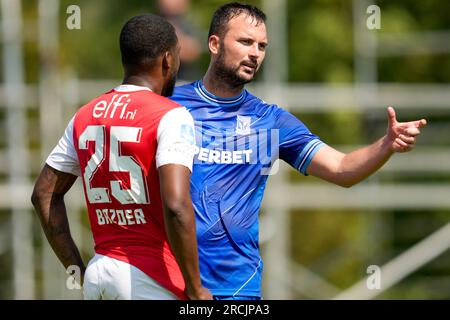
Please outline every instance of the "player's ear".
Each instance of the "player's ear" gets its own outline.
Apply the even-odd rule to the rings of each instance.
[[[169,70],[173,64],[173,55],[170,51],[166,51],[163,55],[162,58],[162,66],[164,74],[166,71]]]
[[[162,73],[165,78],[167,75],[172,73],[171,71],[174,67],[174,57],[172,53],[173,52],[167,51],[162,55]]]
[[[215,35],[211,35],[208,40],[208,43],[209,49],[211,53],[216,55],[219,53],[220,49],[220,40],[219,36]]]
[[[167,71],[172,71],[169,73],[177,72],[180,64],[180,60],[179,55],[180,48],[176,46],[176,48],[166,51],[163,55],[162,63],[163,71],[164,75]]]

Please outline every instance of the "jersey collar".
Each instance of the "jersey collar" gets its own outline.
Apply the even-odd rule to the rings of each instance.
[[[207,91],[201,79],[195,83],[195,90],[200,97],[207,102],[213,105],[218,106],[226,106],[224,107],[231,106],[235,106],[240,104],[245,100],[247,93],[245,89],[238,95],[234,97],[228,98],[224,98],[216,96],[211,93]]]
[[[146,90],[148,91],[152,91],[151,89],[147,87],[134,85],[128,84],[123,84],[114,88],[115,91],[122,92],[129,92]]]

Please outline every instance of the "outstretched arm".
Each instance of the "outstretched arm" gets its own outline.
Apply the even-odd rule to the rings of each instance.
[[[360,182],[381,168],[396,151],[400,153],[411,151],[414,147],[417,137],[420,133],[420,128],[424,127],[427,123],[425,119],[408,122],[398,122],[393,108],[389,106],[388,111],[388,126],[386,135],[371,145],[357,150],[347,154],[342,153],[328,146],[322,147],[316,154],[312,160],[307,170],[308,174],[315,176],[344,187],[349,187]]]
[[[186,285],[186,295],[191,299],[213,299],[208,290],[202,286],[200,278],[199,264],[196,233],[195,218],[190,193],[190,170],[186,167],[182,165],[172,164],[162,165],[158,170],[160,179],[161,194],[164,207],[164,214],[165,224],[169,242],[182,272]]]
[[[84,275],[85,267],[78,249],[71,237],[64,200],[64,196],[71,187],[77,178],[76,176],[56,170],[46,164],[42,170],[36,182],[31,199],[34,207],[39,218],[45,234],[49,242],[55,253],[66,269],[72,265],[79,266],[82,276]]]

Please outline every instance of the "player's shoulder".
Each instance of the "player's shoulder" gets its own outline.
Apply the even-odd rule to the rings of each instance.
[[[180,105],[166,97],[156,93],[150,90],[124,91],[117,91],[113,90],[113,93],[128,94],[135,103],[143,106],[150,105],[154,108],[160,107],[164,109],[167,108],[179,107]]]
[[[285,109],[276,104],[267,102],[249,92],[248,91],[246,101],[253,111],[253,113],[258,115],[258,117],[262,118],[274,128],[287,128],[298,127],[302,125],[300,120],[294,115]]]
[[[246,99],[245,103],[254,108],[255,112],[261,115],[273,117],[278,117],[284,112],[288,112],[276,104],[268,102],[250,92],[250,91],[246,90]]]
[[[139,104],[146,107],[142,109],[145,112],[141,115],[145,115],[152,118],[158,118],[161,120],[162,118],[169,119],[169,122],[174,122],[177,118],[184,119],[187,113],[190,117],[190,115],[186,108],[177,102],[172,100],[167,97],[162,96],[156,94],[152,92],[147,92],[145,96],[141,97]]]
[[[174,91],[173,89],[173,95],[171,96],[182,94],[189,94],[193,92],[195,88],[195,84],[199,81],[192,81],[194,82],[185,83],[175,87]]]
[[[174,88],[174,91],[171,97],[170,96],[171,99],[181,97],[189,96],[195,93],[195,84],[199,81],[195,81],[193,82],[192,82],[180,85]]]
[[[179,103],[170,99],[170,98],[159,95],[152,92],[149,92],[148,98],[149,100],[151,99],[160,106],[169,110],[176,108],[182,107]]]

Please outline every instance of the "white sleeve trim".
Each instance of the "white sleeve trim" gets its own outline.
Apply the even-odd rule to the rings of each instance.
[[[179,107],[168,112],[161,118],[158,128],[157,137],[158,145],[156,155],[156,164],[157,168],[166,164],[179,164],[187,167],[192,172],[193,161],[195,146],[194,122],[190,113],[183,107]]]
[[[59,141],[48,157],[46,163],[53,168],[59,171],[72,174],[77,176],[81,175],[77,153],[74,146],[73,139],[73,127],[74,117],[70,121],[63,135]]]

